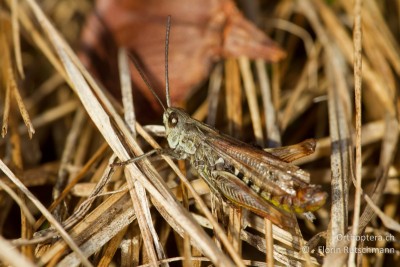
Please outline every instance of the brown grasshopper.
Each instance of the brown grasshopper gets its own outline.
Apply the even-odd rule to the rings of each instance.
[[[182,109],[171,107],[169,94],[168,71],[168,49],[170,26],[170,16],[167,25],[165,58],[166,90],[167,109],[162,103],[133,58],[133,60],[143,79],[162,106],[164,110],[163,118],[169,149],[157,150],[150,151],[136,158],[117,164],[122,165],[128,164],[154,153],[162,153],[178,159],[187,159],[209,186],[212,192],[237,206],[245,208],[271,221],[282,228],[295,226],[290,213],[304,214],[309,218],[313,217],[312,212],[318,209],[326,203],[327,193],[320,190],[320,186],[309,184],[309,174],[289,162],[312,153],[315,148],[315,140],[311,139],[306,140],[296,145],[272,149],[266,151],[242,142],[229,136],[220,133],[212,127],[192,118]]]

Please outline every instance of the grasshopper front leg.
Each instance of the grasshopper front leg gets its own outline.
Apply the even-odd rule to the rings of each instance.
[[[154,149],[134,158],[130,159],[126,161],[118,162],[111,164],[111,167],[115,167],[124,166],[138,161],[148,157],[155,154],[158,155],[166,155],[175,158],[179,158],[179,154],[178,154],[171,149]]]

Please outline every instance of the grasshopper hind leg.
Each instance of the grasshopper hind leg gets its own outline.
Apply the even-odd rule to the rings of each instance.
[[[228,200],[236,206],[243,207],[263,217],[268,219],[275,224],[280,227],[284,229],[293,228],[296,224],[293,217],[283,211],[277,209],[258,195],[236,176],[234,174],[224,171],[213,171],[212,174],[215,178],[214,180],[215,186],[222,195]]]

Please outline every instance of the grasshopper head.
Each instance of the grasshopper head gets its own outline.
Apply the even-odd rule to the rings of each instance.
[[[184,127],[185,124],[188,118],[190,118],[189,116],[184,110],[176,108],[168,107],[170,108],[167,108],[163,115],[163,122],[166,130],[166,134],[167,138],[170,148],[175,149],[178,145],[180,140],[180,136]]]

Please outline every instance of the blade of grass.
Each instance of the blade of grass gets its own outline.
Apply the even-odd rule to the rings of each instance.
[[[362,84],[362,45],[361,14],[362,0],[356,0],[354,3],[354,26],[353,33],[354,55],[354,78],[355,100],[355,124],[356,128],[355,151],[355,174],[356,184],[355,199],[353,217],[352,236],[356,237],[360,233],[358,232],[361,204],[361,195],[362,165],[362,149],[361,138],[362,130],[361,132],[362,116],[361,110]],[[355,249],[357,245],[357,239],[352,237],[350,244],[350,250],[348,262],[349,267],[350,266],[356,267],[356,256]]]
[[[218,102],[219,104],[219,99],[220,91],[222,87],[222,75],[223,67],[221,63],[220,63],[215,66],[210,76],[210,81],[208,91],[208,100],[207,98],[208,105],[208,109],[207,124],[211,125],[215,125],[216,121]]]
[[[246,94],[250,111],[254,133],[256,140],[256,144],[263,146],[263,135],[260,118],[260,114],[258,106],[257,101],[253,76],[251,72],[250,64],[249,59],[244,57],[239,57],[239,64],[240,69],[243,79],[244,87]]]
[[[12,0],[11,9],[12,29],[13,40],[14,48],[14,53],[16,64],[20,76],[23,80],[25,78],[22,61],[21,50],[20,40],[19,35],[19,30],[18,13],[17,15],[18,9],[18,0]]]
[[[131,78],[129,70],[129,65],[127,52],[125,48],[120,48],[118,52],[118,58],[119,70],[121,85],[122,101],[124,109],[124,118],[128,126],[134,137],[136,136],[136,128],[135,130],[136,121],[134,109],[134,105],[132,91]]]

